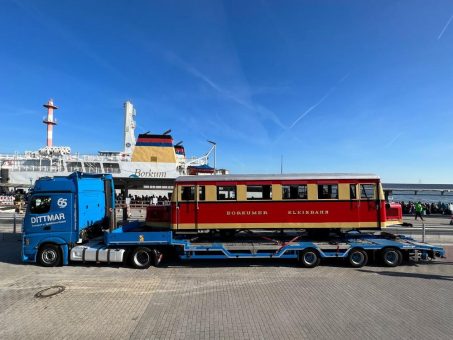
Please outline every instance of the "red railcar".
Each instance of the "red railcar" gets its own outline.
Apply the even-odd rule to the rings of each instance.
[[[152,206],[148,208],[147,225],[163,227],[167,226],[176,231],[262,229],[380,229],[392,224],[402,223],[402,208],[396,204],[386,204],[379,176],[371,174],[280,174],[278,175],[232,175],[210,176],[183,176],[176,179],[175,185],[170,206]]]

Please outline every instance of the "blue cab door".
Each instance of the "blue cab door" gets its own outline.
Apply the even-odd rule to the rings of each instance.
[[[61,239],[66,243],[72,242],[73,228],[73,194],[69,193],[39,193],[31,197],[26,216],[24,220],[24,234],[28,235],[32,235],[38,238],[49,238],[51,237]]]

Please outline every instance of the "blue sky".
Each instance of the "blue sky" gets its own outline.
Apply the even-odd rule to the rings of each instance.
[[[137,109],[138,132],[160,133],[171,128],[175,142],[183,139],[188,155],[201,155],[209,149],[207,138],[218,143],[217,164],[236,173],[279,173],[282,155],[284,172],[371,172],[379,174],[387,182],[453,183],[453,1],[447,1],[135,1],[36,1],[2,0],[0,4],[0,102],[1,128],[0,149],[2,153],[37,149],[45,144],[45,128],[41,121],[46,112],[42,105],[51,97],[60,108],[56,113],[59,124],[54,131],[54,144],[71,146],[73,152],[95,153],[99,150],[118,150],[122,147],[123,102],[130,99]]]

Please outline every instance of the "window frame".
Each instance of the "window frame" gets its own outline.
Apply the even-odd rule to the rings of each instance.
[[[206,199],[206,186],[204,185],[198,185],[198,201],[205,201]]]
[[[375,183],[359,183],[360,199],[361,200],[367,200],[365,201],[373,200],[377,199],[377,184]],[[373,196],[370,198],[366,197],[362,197],[362,192],[365,192],[366,194],[366,189],[362,188],[365,186],[373,186]],[[364,190],[364,191],[361,190],[365,189]]]
[[[29,206],[29,210],[31,214],[47,214],[51,210],[52,200],[52,196],[50,195],[35,195],[37,196],[32,196]],[[37,202],[36,201],[37,198],[44,199],[42,198],[48,199],[47,205],[47,210],[39,211],[38,211],[33,210],[36,209],[36,206],[33,206],[33,202]]]
[[[217,201],[236,201],[237,199],[237,185],[216,185],[216,197]],[[234,196],[234,198],[227,197],[222,199],[221,199],[219,195],[220,193],[220,188],[233,188]],[[230,196],[230,192],[232,192],[228,190],[228,196]],[[221,190],[224,191],[225,191],[225,189]]]
[[[359,184],[355,183],[353,183],[351,184],[350,182],[349,187],[349,196],[350,200],[356,200],[358,199],[357,190],[357,185]],[[352,197],[352,190],[350,189],[354,188],[354,197]]]
[[[249,201],[257,201],[268,200],[272,200],[272,185],[270,184],[246,184],[246,200]],[[249,191],[249,188],[253,188],[251,187],[257,188],[261,188],[261,195],[263,196],[258,198],[248,197],[249,193],[256,192],[260,192],[258,191]],[[264,187],[268,187],[269,191],[269,197],[263,197],[265,196],[264,194],[265,192]]]
[[[282,200],[308,200],[308,184],[304,183],[300,183],[302,184],[282,184]],[[291,187],[297,187],[297,196],[296,198],[292,198],[291,195]],[[305,197],[300,197],[299,195],[300,191],[300,187],[305,187]],[[285,192],[285,187],[288,187],[289,189],[289,197],[285,198],[284,196]]]
[[[184,202],[191,201],[195,201],[196,195],[196,186],[194,185],[181,185],[181,201],[186,201]],[[184,188],[188,188],[192,189],[190,191],[191,198],[187,199],[184,198]]]
[[[338,200],[339,198],[339,183],[318,183],[317,186],[317,194],[318,200]],[[325,186],[332,187],[336,187],[336,197],[332,198],[333,197],[320,197],[320,188]],[[330,193],[331,196],[333,191],[328,189]],[[324,188],[321,189],[324,190]]]

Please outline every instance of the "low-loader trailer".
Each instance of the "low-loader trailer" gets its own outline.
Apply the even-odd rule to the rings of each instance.
[[[66,177],[41,178],[37,181],[31,194],[23,225],[22,258],[24,262],[37,263],[43,266],[67,265],[72,262],[119,263],[127,263],[136,268],[144,269],[152,265],[159,265],[166,255],[175,254],[181,259],[213,259],[266,258],[295,259],[302,266],[311,268],[317,266],[322,258],[342,258],[353,267],[360,267],[366,265],[369,258],[379,260],[386,266],[398,266],[404,260],[414,256],[426,260],[445,256],[445,250],[441,247],[417,242],[408,237],[383,233],[377,235],[372,233],[354,232],[344,233],[318,238],[311,238],[300,231],[268,230],[257,231],[243,230],[235,234],[218,236],[215,232],[187,233],[178,233],[169,226],[151,226],[136,221],[117,227],[115,217],[115,207],[113,177],[107,174],[95,174],[74,173]]]

